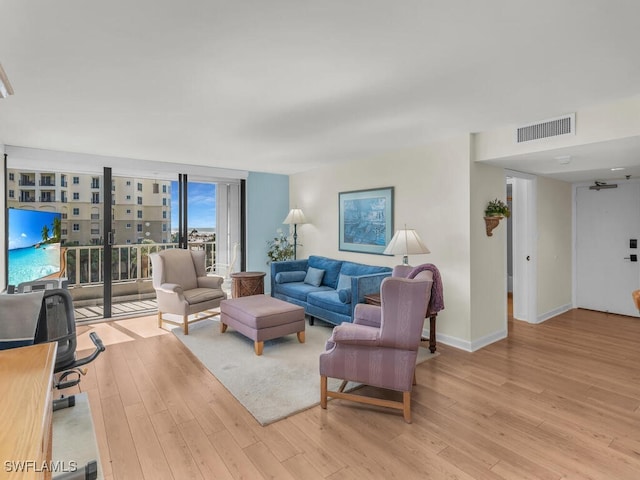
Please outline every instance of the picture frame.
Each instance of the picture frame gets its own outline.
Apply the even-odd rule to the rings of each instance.
[[[394,187],[384,187],[382,188],[343,192],[339,192],[339,250],[363,253],[382,254],[393,236],[393,213]]]

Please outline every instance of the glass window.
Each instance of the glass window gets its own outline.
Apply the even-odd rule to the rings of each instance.
[[[137,213],[137,217],[138,219],[142,219],[143,217],[143,212],[142,210],[138,210]]]
[[[143,188],[143,187],[142,183],[137,183],[137,191],[142,192]]]
[[[79,200],[79,192],[74,192],[73,195],[73,199],[75,200]]]
[[[73,231],[76,232],[80,231],[80,225],[76,223],[74,223],[73,226]]]
[[[130,209],[126,209],[126,214],[129,214],[129,216],[132,212],[132,210]]]
[[[14,181],[14,173],[9,173],[9,179],[10,181]]]
[[[131,223],[127,223],[126,226],[127,229],[130,229],[131,227]]]
[[[79,178],[78,176],[74,176],[73,179],[73,184],[79,184],[80,182],[79,183]]]
[[[15,197],[15,193],[14,190],[9,190],[9,198],[13,198]]]
[[[80,214],[80,209],[78,208],[73,208],[73,215],[75,215],[76,216]]]
[[[142,197],[137,197],[137,203],[138,205],[142,205],[142,199],[143,201]]]
[[[142,224],[138,224],[137,227],[137,232],[142,232],[143,230],[143,226]]]

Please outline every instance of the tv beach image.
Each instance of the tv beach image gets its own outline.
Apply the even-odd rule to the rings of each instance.
[[[21,283],[41,279],[60,271],[60,213],[10,208],[9,212],[8,245],[8,284],[17,286]]]

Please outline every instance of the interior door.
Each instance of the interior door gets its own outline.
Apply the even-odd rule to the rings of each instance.
[[[633,254],[637,257],[640,253],[640,249],[632,247],[631,242],[640,240],[640,183],[622,183],[617,188],[593,190],[586,186],[576,188],[576,301],[578,307],[632,316],[639,316],[631,297],[632,290],[640,288],[640,263],[633,260]]]

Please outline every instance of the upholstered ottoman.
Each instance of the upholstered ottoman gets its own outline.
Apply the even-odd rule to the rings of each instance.
[[[296,333],[300,344],[305,342],[305,323],[304,308],[266,295],[253,295],[244,297],[223,300],[220,305],[220,327],[223,334],[229,325],[240,333],[254,341],[254,347],[256,355],[261,355],[263,351],[264,341],[284,336],[289,334]]]

